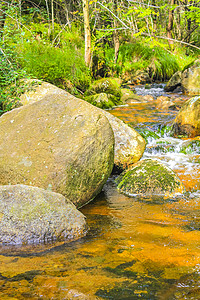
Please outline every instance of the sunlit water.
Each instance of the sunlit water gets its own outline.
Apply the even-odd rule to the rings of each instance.
[[[156,139],[149,137],[147,147],[143,158],[153,158],[158,159],[172,168],[178,175],[184,183],[188,192],[186,196],[167,200],[160,197],[138,198],[129,198],[118,193],[114,181],[114,176],[109,179],[102,192],[93,202],[82,208],[82,212],[86,215],[90,230],[85,238],[69,244],[41,245],[42,246],[15,248],[5,247],[0,249],[0,299],[122,299],[159,299],[163,300],[172,299],[200,299],[200,219],[199,152],[198,148],[191,153],[185,154],[179,152],[185,140],[172,138],[166,133],[161,130],[164,125],[170,125],[178,111],[157,111],[152,103],[132,103],[127,106],[114,109],[111,112],[136,128],[141,132],[145,127],[158,135]],[[159,137],[162,147],[158,147],[157,141]],[[86,296],[81,298],[80,292]],[[170,147],[170,151],[165,150]]]

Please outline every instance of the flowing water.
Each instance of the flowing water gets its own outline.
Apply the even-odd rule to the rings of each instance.
[[[175,139],[169,136],[166,125],[170,126],[177,112],[157,110],[153,104],[148,102],[142,103],[135,102],[123,107],[114,108],[111,112],[147,136],[148,144],[143,158],[155,158],[170,166],[178,175],[187,188],[187,195],[173,199],[165,200],[161,197],[137,198],[130,198],[118,193],[114,182],[115,176],[109,179],[102,192],[94,201],[81,209],[86,216],[90,229],[87,236],[75,242],[68,244],[44,245],[32,247],[13,248],[0,248],[0,299],[123,299],[159,299],[163,300],[172,299],[200,299],[200,184],[199,180],[200,168],[200,154],[198,141],[181,139]],[[176,100],[181,104],[184,100]]]

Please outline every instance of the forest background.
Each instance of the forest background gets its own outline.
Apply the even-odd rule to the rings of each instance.
[[[14,103],[27,87],[20,84],[20,79],[37,78],[53,84],[64,89],[77,96],[82,96],[93,80],[103,77],[121,77],[125,83],[139,70],[147,71],[152,81],[167,81],[177,70],[183,70],[198,59],[200,51],[200,0],[145,0],[141,1],[131,0],[106,0],[100,1],[94,0],[90,1],[86,0],[81,1],[75,0],[1,0],[0,7],[0,114],[11,109]]]

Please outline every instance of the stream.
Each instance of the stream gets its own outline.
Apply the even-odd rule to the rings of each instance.
[[[101,193],[90,203],[81,209],[82,213],[86,216],[90,229],[86,237],[71,243],[63,243],[50,246],[48,245],[0,248],[0,299],[57,299],[111,299],[115,300],[136,299],[162,300],[181,299],[200,299],[200,182],[199,178],[200,170],[200,143],[190,139],[171,138],[169,128],[178,111],[157,109],[152,102],[139,102],[135,101],[123,106],[114,108],[110,112],[132,126],[146,137],[148,143],[143,158],[149,158],[156,159],[169,166],[177,174],[184,184],[187,190],[187,194],[176,198],[165,200],[161,197],[150,197],[144,199],[140,197],[130,198],[118,193],[114,181],[116,174],[109,178]],[[137,88],[137,94],[150,94],[154,96],[165,95],[162,85],[146,88],[142,86]],[[185,99],[181,94],[171,95],[175,98],[176,104],[181,106]]]

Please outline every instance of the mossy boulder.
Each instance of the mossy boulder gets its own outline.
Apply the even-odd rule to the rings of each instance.
[[[179,112],[173,123],[173,129],[172,129],[175,136],[180,136],[192,137],[199,136],[200,134],[200,96],[196,96],[186,101],[185,103]]]
[[[150,83],[152,81],[149,75],[149,72],[145,70],[137,70],[134,74],[131,79],[131,83],[138,84],[143,84]]]
[[[29,105],[21,107],[5,114],[0,119],[0,185],[13,184],[23,184],[40,187],[46,189],[50,189],[65,196],[78,207],[82,206],[95,197],[100,191],[112,171],[114,159],[114,137],[112,129],[107,119],[103,114],[101,110],[69,94],[50,94],[39,101]]]
[[[112,115],[111,113],[104,111],[104,115],[107,117],[108,121],[109,121],[114,133],[115,143],[115,147],[114,164],[121,169],[125,169],[129,167],[135,163],[141,158],[143,154],[145,149],[146,143],[144,139],[137,131],[130,127],[121,120],[118,118]]]
[[[185,188],[180,180],[172,170],[167,167],[156,160],[147,159],[137,162],[132,168],[125,172],[120,175],[116,180],[118,190],[128,196],[139,195],[144,196],[155,195],[159,195],[167,197],[171,197],[181,193],[185,192]]]
[[[121,97],[121,101],[122,103],[131,102],[131,100],[135,100],[135,94],[136,92],[132,89],[122,88],[124,89],[121,89],[122,96]]]
[[[76,209],[75,205],[74,205],[62,195],[34,187],[23,185],[11,185],[7,186],[0,186],[0,244],[9,244],[16,245],[23,244],[44,243],[58,241],[70,241],[75,240],[85,235],[87,231],[86,221],[84,215]]]
[[[182,77],[182,73],[181,71],[177,71],[170,79],[167,83],[165,87],[164,88],[165,91],[169,92],[173,91],[179,86],[181,86]]]
[[[97,94],[89,96],[84,97],[84,101],[85,100],[91,104],[95,106],[103,109],[107,109],[111,108],[116,105],[119,105],[121,102],[121,100],[120,100],[113,95],[104,93],[99,93],[101,94]]]
[[[89,88],[85,93],[85,96],[88,96],[103,93],[114,95],[117,100],[120,104],[121,97],[122,95],[120,87],[121,85],[121,80],[117,78],[103,78],[93,82]]]

